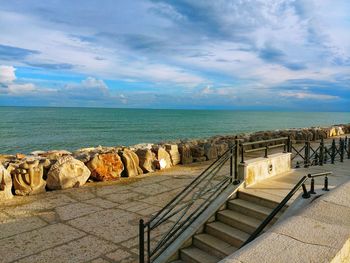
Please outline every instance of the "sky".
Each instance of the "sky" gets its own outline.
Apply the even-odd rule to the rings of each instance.
[[[350,111],[350,0],[183,0],[48,0],[44,1],[30,0],[0,0],[0,106],[107,107],[126,108],[212,109],[326,111]]]

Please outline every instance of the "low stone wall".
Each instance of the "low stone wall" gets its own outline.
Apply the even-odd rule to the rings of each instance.
[[[239,164],[239,174],[242,178],[241,179],[245,181],[245,186],[249,186],[258,182],[276,175],[291,171],[291,153],[279,153],[273,154],[268,156],[268,158],[257,158],[251,159]]]
[[[350,262],[350,181],[349,181],[315,200],[296,214],[278,223],[273,227],[254,241],[235,253],[219,262],[221,263],[256,262],[331,262],[335,263],[346,262]]]
[[[116,180],[122,177],[133,177],[159,170],[166,169],[178,164],[186,164],[216,159],[221,155],[235,142],[235,138],[239,138],[245,141],[256,141],[287,136],[296,141],[309,140],[316,140],[350,133],[350,124],[327,127],[265,131],[244,134],[220,136],[214,136],[206,139],[190,140],[183,140],[172,142],[166,142],[154,144],[141,144],[128,147],[123,146],[111,147],[96,147],[79,149],[73,152],[63,150],[41,151],[35,151],[28,155],[19,153],[15,155],[0,155],[0,200],[10,198],[13,193],[19,195],[30,195],[39,193],[49,190],[55,190],[81,186],[89,180],[98,181],[105,181]]]

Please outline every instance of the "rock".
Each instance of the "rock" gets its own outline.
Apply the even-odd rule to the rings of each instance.
[[[10,173],[8,172],[2,164],[0,164],[0,201],[9,199],[13,197],[13,195],[11,191],[12,187],[12,181]]]
[[[146,173],[150,172],[154,172],[155,167],[154,166],[153,164],[155,160],[156,160],[155,155],[150,149],[145,148],[143,149],[138,149],[137,148],[136,153],[139,159],[139,165],[142,170]]]
[[[152,150],[155,154],[156,155],[156,159],[154,163],[157,169],[161,169],[170,168],[171,166],[171,160],[170,156],[166,150],[162,147],[160,146],[156,146],[152,148]]]
[[[205,152],[204,150],[204,146],[202,145],[192,145],[191,148],[191,153],[194,158],[200,157],[204,157]]]
[[[217,159],[218,155],[217,148],[216,146],[211,144],[212,143],[206,143],[204,146],[204,154],[206,158],[206,160]]]
[[[20,159],[24,159],[26,156],[26,155],[21,153],[17,153],[16,156],[16,158],[20,160]]]
[[[103,154],[97,154],[87,163],[87,167],[90,169],[92,178],[98,181],[104,181],[115,180],[119,178],[121,174],[124,169],[124,166],[119,155],[116,153],[105,153]]]
[[[178,148],[179,147],[175,144],[166,144],[165,147],[166,151],[169,153],[171,160],[173,166],[174,166],[180,163],[181,159],[180,154]]]
[[[218,157],[223,155],[229,148],[228,144],[226,143],[221,143],[216,145]]]
[[[180,160],[181,164],[189,164],[193,162],[193,158],[191,153],[191,149],[189,145],[187,144],[180,144],[179,146]]]
[[[37,155],[44,157],[45,157],[51,160],[58,160],[60,157],[68,155],[71,155],[72,153],[68,151],[64,150],[51,150],[53,151],[48,151]]]
[[[124,170],[122,174],[125,177],[132,177],[136,176],[140,174],[143,174],[143,170],[139,167],[139,159],[136,153],[126,148],[121,151],[119,151],[119,153],[122,159],[122,161],[124,165]]]
[[[91,174],[89,169],[85,165],[84,163],[76,159],[69,155],[65,155],[67,156],[60,157],[55,164],[51,166],[47,176],[47,184],[48,188],[53,190],[64,189],[75,187],[79,187],[85,184]]]
[[[13,178],[13,183],[16,195],[31,195],[40,193],[45,192],[45,188],[46,184],[45,180],[43,178],[43,168],[44,170],[43,164],[37,159],[25,159],[22,163],[11,164],[8,168],[9,172],[10,171]]]

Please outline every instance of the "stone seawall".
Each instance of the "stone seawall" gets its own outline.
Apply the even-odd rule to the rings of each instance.
[[[206,139],[190,140],[182,140],[170,142],[153,144],[140,144],[127,147],[123,146],[109,147],[100,146],[91,148],[85,148],[70,152],[64,150],[36,151],[28,155],[19,153],[15,155],[0,155],[0,200],[10,198],[14,195],[30,195],[39,193],[49,190],[56,190],[82,186],[89,180],[96,181],[108,181],[117,180],[121,177],[134,177],[159,170],[166,169],[179,164],[187,164],[215,159],[226,151],[234,142],[236,137],[245,141],[255,141],[288,136],[294,141],[298,142],[306,140],[312,141],[350,133],[350,124],[327,127],[319,127],[256,132],[252,133],[211,137]]]

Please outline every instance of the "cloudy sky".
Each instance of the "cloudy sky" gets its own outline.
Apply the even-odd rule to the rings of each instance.
[[[0,0],[0,105],[108,107],[230,109],[350,111],[350,2],[346,0],[198,0],[50,0],[43,1],[31,0]]]

